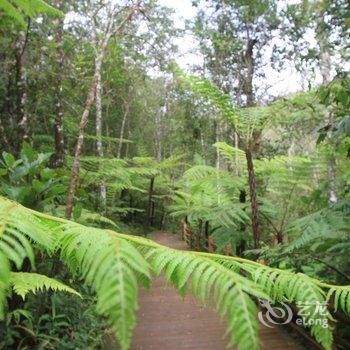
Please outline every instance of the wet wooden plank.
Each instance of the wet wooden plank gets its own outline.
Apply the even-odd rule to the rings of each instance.
[[[205,307],[198,301],[190,295],[183,300],[171,286],[170,287],[162,276],[155,280],[151,290],[141,289],[139,299],[140,308],[137,315],[138,321],[133,337],[131,350],[216,350],[227,349],[227,341],[224,337],[225,331],[225,322],[221,320],[216,311],[210,307]],[[286,327],[277,327],[275,328],[262,327],[260,335],[263,350],[298,350],[303,348],[294,337],[290,336]],[[182,249],[187,249],[186,245],[178,236],[161,232],[156,232],[149,237],[160,243],[173,248]]]

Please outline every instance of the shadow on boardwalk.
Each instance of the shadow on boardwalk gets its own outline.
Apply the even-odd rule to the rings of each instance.
[[[224,337],[225,331],[225,325],[213,308],[204,308],[201,303],[188,294],[183,301],[176,291],[161,277],[154,280],[151,290],[141,290],[139,297],[140,308],[137,316],[138,322],[134,332],[131,349],[136,350],[222,350],[227,349],[227,341]],[[296,339],[287,334],[287,329],[262,327],[260,334],[262,349],[271,350],[299,350],[303,349]],[[179,236],[162,232],[156,232],[148,237],[162,244],[177,249],[187,249],[186,244],[180,240]]]

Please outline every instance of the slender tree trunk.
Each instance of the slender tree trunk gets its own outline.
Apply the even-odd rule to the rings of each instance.
[[[255,249],[259,248],[260,243],[259,222],[259,209],[257,200],[257,196],[256,183],[254,169],[252,153],[250,149],[246,147],[245,153],[247,162],[248,176],[249,188],[250,192],[251,214],[252,227],[254,243],[254,247]]]
[[[97,136],[96,145],[97,154],[100,158],[104,157],[103,145],[102,140],[102,89],[101,74],[100,70],[96,78],[96,138]],[[100,192],[101,204],[100,206],[104,212],[106,208],[106,186],[104,182],[100,186]]]
[[[166,217],[166,212],[164,208],[164,206],[162,212],[162,213],[160,221],[160,223],[159,227],[161,231],[164,229]]]
[[[129,145],[131,144],[127,143],[125,149],[125,158],[128,158],[129,156],[129,150],[130,146]],[[130,122],[129,124],[128,122],[128,138],[130,141],[131,137]]]
[[[88,120],[89,113],[93,102],[95,97],[96,81],[96,76],[94,75],[92,82],[90,86],[84,109],[80,123],[79,128],[79,133],[78,140],[76,145],[74,159],[71,174],[66,207],[66,212],[65,214],[66,218],[70,219],[72,214],[74,199],[75,194],[79,178],[80,168],[80,160],[82,148],[84,140],[84,136],[85,130]],[[95,71],[101,68],[97,59],[96,60]]]
[[[235,174],[237,177],[240,173],[239,168],[239,163],[238,154],[239,153],[235,152]],[[236,131],[233,132],[234,146],[237,150],[239,145],[238,142],[238,135]]]
[[[220,133],[219,120],[217,119],[214,120],[215,138],[215,142],[219,142],[220,140]],[[218,148],[216,148],[216,169],[219,170],[220,168],[220,152]]]
[[[148,220],[149,226],[151,226],[153,225],[154,211],[154,200],[153,202],[154,185],[155,177],[151,177],[150,182],[149,191],[148,210]]]
[[[283,244],[283,237],[284,239],[283,235],[283,232],[281,231],[277,231],[276,235],[277,243],[279,244]]]
[[[245,147],[246,162],[247,160],[248,179],[250,196],[251,210],[251,219],[253,235],[254,244],[254,248],[259,248],[260,244],[259,219],[259,208],[257,200],[257,189],[254,168],[252,150],[254,150],[256,146],[256,141],[258,133],[253,133],[250,140],[249,145]],[[246,106],[250,107],[254,106],[254,100],[253,81],[255,64],[254,60],[253,51],[257,40],[250,38],[248,27],[247,30],[247,43],[246,50],[244,56],[244,62],[247,72],[245,78],[244,87],[243,91],[246,97]]]
[[[155,135],[156,155],[156,159],[159,161],[163,160],[162,159],[162,144],[161,140],[162,134],[162,111],[159,111],[155,113]]]
[[[320,11],[316,35],[318,43],[320,50],[320,68],[322,76],[322,81],[324,86],[326,86],[330,83],[331,79],[331,63],[329,41],[329,33],[327,25],[325,22],[324,13]],[[328,200],[330,206],[337,202],[336,187],[336,158],[332,154],[328,161],[328,179],[329,183],[328,194]],[[332,106],[330,105],[326,110],[324,118],[325,125],[328,125],[331,129],[333,126],[333,121]]]
[[[109,41],[112,36],[117,33],[123,28],[127,21],[130,21],[136,9],[132,8],[119,26],[113,31],[113,24],[116,15],[116,11],[110,14],[109,21],[104,39],[102,41],[95,60],[95,70],[93,78],[90,85],[85,105],[79,126],[79,134],[76,146],[69,187],[66,206],[66,212],[65,214],[66,218],[70,219],[72,214],[74,199],[78,183],[80,170],[80,160],[84,138],[85,129],[87,124],[90,110],[95,97],[96,88],[98,77],[101,73],[102,64]]]
[[[295,153],[294,148],[295,150],[295,144],[293,139],[287,151],[288,157],[294,157]]]
[[[119,158],[121,158],[121,154],[123,143],[124,134],[125,130],[125,126],[128,115],[129,115],[130,107],[127,101],[124,101],[125,110],[124,111],[121,128],[120,130],[119,143],[118,147],[117,156]]]
[[[26,75],[27,75],[25,64],[25,52],[28,41],[29,32],[30,26],[30,20],[28,20],[28,26],[26,32],[20,31],[16,46],[17,53],[16,62],[17,86],[17,121],[19,125],[20,129],[20,135],[18,148],[20,148],[20,141],[24,140],[25,141],[29,141],[29,127],[27,109],[26,111],[27,103],[27,94],[26,89],[27,79]]]
[[[1,145],[3,148],[5,150],[12,153],[13,151],[6,134],[6,131],[2,122],[1,117],[0,118],[0,135]]]
[[[199,223],[198,230],[196,238],[196,247],[197,251],[200,251],[201,246],[200,242],[201,244],[201,238],[203,227],[203,222],[200,218]]]
[[[253,54],[254,45],[256,44],[256,40],[254,39],[249,38],[249,32],[247,35],[247,43],[246,50],[243,56],[243,60],[246,70],[246,75],[244,81],[244,86],[243,91],[246,97],[246,106],[250,107],[254,105],[254,101],[253,80],[255,64]]]
[[[244,251],[245,251],[246,241],[243,239],[242,238],[237,246],[236,251],[237,256],[242,256]],[[246,197],[247,195],[245,190],[243,189],[240,190],[239,198],[239,202],[243,204],[244,203],[246,203]],[[240,228],[241,232],[245,231],[246,227],[247,226],[243,223],[241,223]]]
[[[210,229],[209,225],[209,221],[206,221],[205,224],[205,231],[204,229],[205,234],[206,246],[207,250],[209,250],[209,227]]]
[[[63,38],[63,19],[57,17],[54,21],[56,30],[55,34],[56,52],[56,59],[55,90],[55,114],[54,129],[55,147],[55,151],[51,159],[51,168],[57,168],[62,166],[64,161],[64,155],[65,151],[63,127],[63,121],[64,115],[62,101],[62,88],[63,71],[64,61]],[[53,0],[53,6],[60,10],[61,6],[61,0]]]

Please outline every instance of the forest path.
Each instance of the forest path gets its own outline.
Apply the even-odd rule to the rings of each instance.
[[[169,285],[162,276],[154,280],[151,290],[141,289],[139,299],[140,308],[137,315],[137,325],[134,331],[131,349],[136,350],[222,350],[227,349],[227,342],[224,337],[225,331],[225,324],[213,308],[204,307],[189,293],[183,301],[173,287]],[[287,333],[288,329],[276,326],[276,328],[261,327],[260,336],[262,349],[275,350],[298,350],[303,348],[296,339]],[[178,235],[162,232],[155,232],[147,237],[159,243],[172,248],[187,250],[187,246]]]

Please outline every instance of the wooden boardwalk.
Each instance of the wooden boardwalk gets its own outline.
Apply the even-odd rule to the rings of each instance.
[[[139,298],[140,308],[138,312],[138,322],[134,332],[131,349],[136,350],[218,350],[227,349],[227,342],[224,338],[225,330],[225,325],[214,310],[210,308],[205,308],[189,294],[184,301],[171,286],[162,277],[155,279],[151,290],[141,290]],[[297,350],[305,349],[298,342],[295,337],[288,334],[288,328],[275,326],[276,328],[262,327],[260,334],[262,349],[267,350]],[[176,235],[159,232],[152,234],[149,238],[167,246],[179,249],[187,249],[186,244]]]

